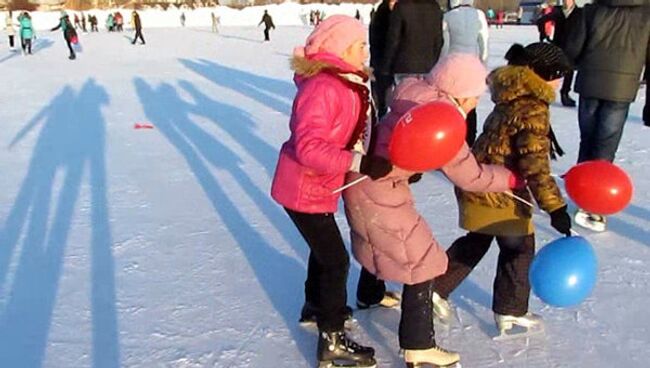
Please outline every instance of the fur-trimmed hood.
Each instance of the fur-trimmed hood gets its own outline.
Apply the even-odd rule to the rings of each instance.
[[[488,77],[488,83],[492,98],[493,103],[507,103],[522,97],[527,96],[533,97],[541,100],[549,104],[554,101],[556,96],[555,91],[546,81],[539,76],[531,69],[525,66],[514,66],[508,66],[500,67],[491,72]]]
[[[369,77],[371,70],[367,68],[360,72],[337,56],[332,54],[324,53],[318,53],[308,57],[298,56],[293,56],[290,60],[290,67],[295,72],[296,77],[305,78],[310,78],[327,69],[334,70],[338,72],[357,74],[365,80]]]

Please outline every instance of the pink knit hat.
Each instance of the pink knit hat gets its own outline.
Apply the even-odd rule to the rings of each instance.
[[[477,97],[484,93],[487,88],[486,79],[488,72],[478,57],[472,54],[462,53],[452,53],[440,60],[438,62],[426,77],[427,82],[433,85],[443,92],[452,97],[461,98]]]
[[[367,31],[365,26],[359,21],[351,17],[343,15],[332,15],[319,24],[312,32],[307,39],[304,47],[296,47],[294,50],[294,56],[308,56],[320,53],[330,53],[339,56],[350,46],[355,42],[359,40],[367,40]]]

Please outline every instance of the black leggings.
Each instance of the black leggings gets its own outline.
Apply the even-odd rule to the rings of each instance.
[[[493,311],[500,314],[520,316],[525,314],[528,310],[530,288],[528,273],[535,251],[535,243],[534,234],[523,236],[496,236],[497,243],[500,249],[496,276],[494,281],[493,302]],[[451,292],[465,279],[487,252],[495,236],[470,232],[464,236],[458,238],[446,252],[449,259],[447,271],[435,279],[434,289],[442,298],[448,298]]]
[[[310,214],[298,212],[284,208],[310,248],[309,260],[305,285],[305,297],[306,301],[317,307],[320,311],[317,321],[319,331],[343,331],[346,311],[347,295],[346,287],[349,265],[349,257],[333,214],[329,213]]]
[[[469,147],[472,147],[475,141],[477,134],[477,118],[476,109],[472,109],[467,115],[466,120],[467,130],[466,137],[466,141]]]
[[[21,39],[21,45],[23,52],[27,52],[29,54],[33,53],[32,52],[32,40],[31,38],[27,38],[25,39]]]
[[[9,44],[10,48],[13,48],[14,46],[14,35],[10,35],[8,36],[9,38]]]
[[[145,45],[145,41],[142,34],[141,29],[136,29],[136,32],[134,38],[132,42],[134,45],[139,37],[143,45],[144,43]]]
[[[75,56],[75,53],[72,46],[71,40],[67,38],[65,38],[67,46],[70,52],[70,56],[73,57]]]

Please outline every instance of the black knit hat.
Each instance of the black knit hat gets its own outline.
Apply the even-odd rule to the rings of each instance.
[[[513,65],[528,66],[538,75],[545,80],[549,81],[560,78],[573,69],[571,63],[560,48],[552,44],[548,43],[537,42],[528,45],[525,47],[519,44],[513,44],[506,54],[505,57],[509,65]]]

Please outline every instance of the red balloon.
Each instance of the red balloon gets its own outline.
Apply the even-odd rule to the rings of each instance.
[[[457,108],[449,103],[436,101],[414,107],[401,117],[394,128],[389,146],[389,154],[392,163],[401,168],[412,171],[423,172],[441,168],[457,155],[464,142],[467,128],[465,120]]]
[[[564,177],[566,190],[570,198],[581,208],[588,212],[601,215],[608,215],[616,213],[622,210],[630,203],[633,192],[633,185],[631,180],[627,173],[617,166],[607,161],[601,160],[583,162],[576,165],[569,170]]]

